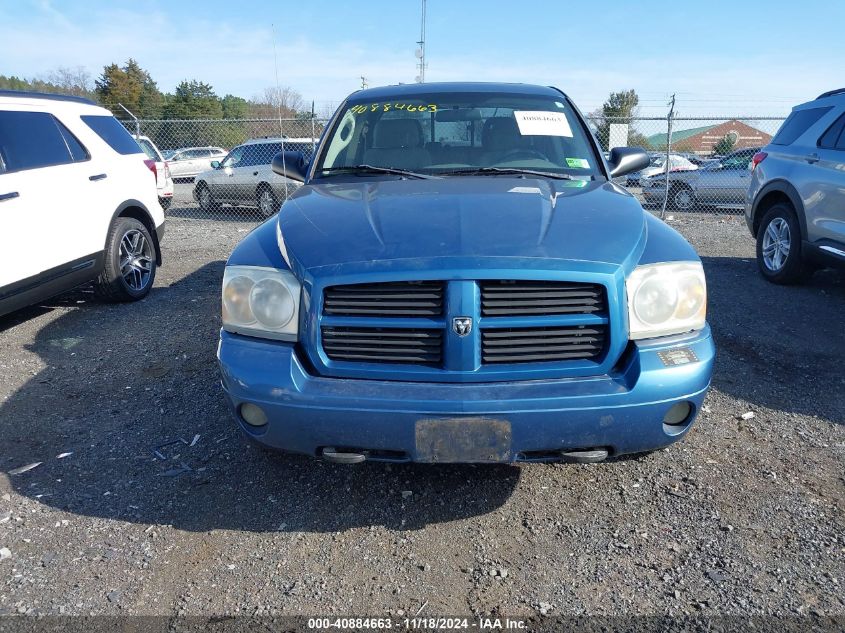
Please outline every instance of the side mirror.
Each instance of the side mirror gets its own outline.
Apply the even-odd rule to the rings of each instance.
[[[303,153],[299,151],[285,151],[277,154],[273,157],[271,164],[272,171],[277,174],[298,182],[305,182],[308,168],[308,164]]]
[[[649,156],[642,148],[634,147],[618,147],[611,150],[608,162],[610,169],[610,176],[613,178],[644,169],[649,166],[650,162]]]
[[[221,164],[222,163],[218,160],[215,160],[211,161],[210,165],[212,169],[219,169]]]

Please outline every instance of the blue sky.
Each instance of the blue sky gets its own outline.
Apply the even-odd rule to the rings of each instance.
[[[805,0],[799,4],[783,0],[606,2],[428,0],[427,51],[427,80],[503,80],[558,85],[586,112],[598,108],[610,91],[635,88],[641,97],[642,115],[663,115],[669,93],[676,92],[680,115],[777,115],[825,90],[845,86],[845,2]],[[150,72],[163,91],[171,91],[180,80],[195,78],[211,83],[219,94],[232,93],[248,98],[275,84],[272,28],[275,24],[280,84],[289,86],[326,108],[360,86],[362,74],[374,85],[413,81],[416,74],[414,52],[419,35],[420,0],[274,0],[169,0],[109,0],[0,0],[0,75],[41,76],[60,66],[85,66],[95,77],[105,64],[134,57]]]

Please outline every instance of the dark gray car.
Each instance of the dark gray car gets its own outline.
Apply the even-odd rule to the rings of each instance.
[[[712,206],[742,209],[751,174],[750,168],[753,155],[761,149],[756,147],[737,150],[694,171],[669,172],[669,195],[668,206],[678,210],[689,210]],[[665,175],[644,179],[642,192],[645,202],[655,204],[662,204],[666,189]]]
[[[745,201],[745,217],[750,230],[757,240],[757,257],[760,270],[765,278],[776,283],[792,283],[800,280],[819,266],[845,263],[845,88],[822,94],[815,100],[795,107],[770,144],[754,157],[752,174]]]

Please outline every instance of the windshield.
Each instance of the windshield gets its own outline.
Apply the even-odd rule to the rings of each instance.
[[[514,170],[530,170],[552,174],[565,174],[586,179],[600,175],[598,159],[588,138],[588,133],[564,97],[555,97],[499,93],[433,93],[425,95],[401,96],[377,101],[349,100],[326,140],[315,175],[319,177],[359,170],[361,174],[374,174],[373,167],[441,175],[475,173],[510,173]]]

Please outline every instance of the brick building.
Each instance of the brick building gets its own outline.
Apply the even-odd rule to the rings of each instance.
[[[674,131],[672,135],[672,150],[680,152],[693,152],[699,154],[712,154],[714,145],[727,136],[734,140],[733,149],[757,147],[768,144],[773,136],[738,120],[730,120],[719,124]],[[648,137],[648,141],[652,149],[659,150],[666,148],[667,135],[663,133]]]

